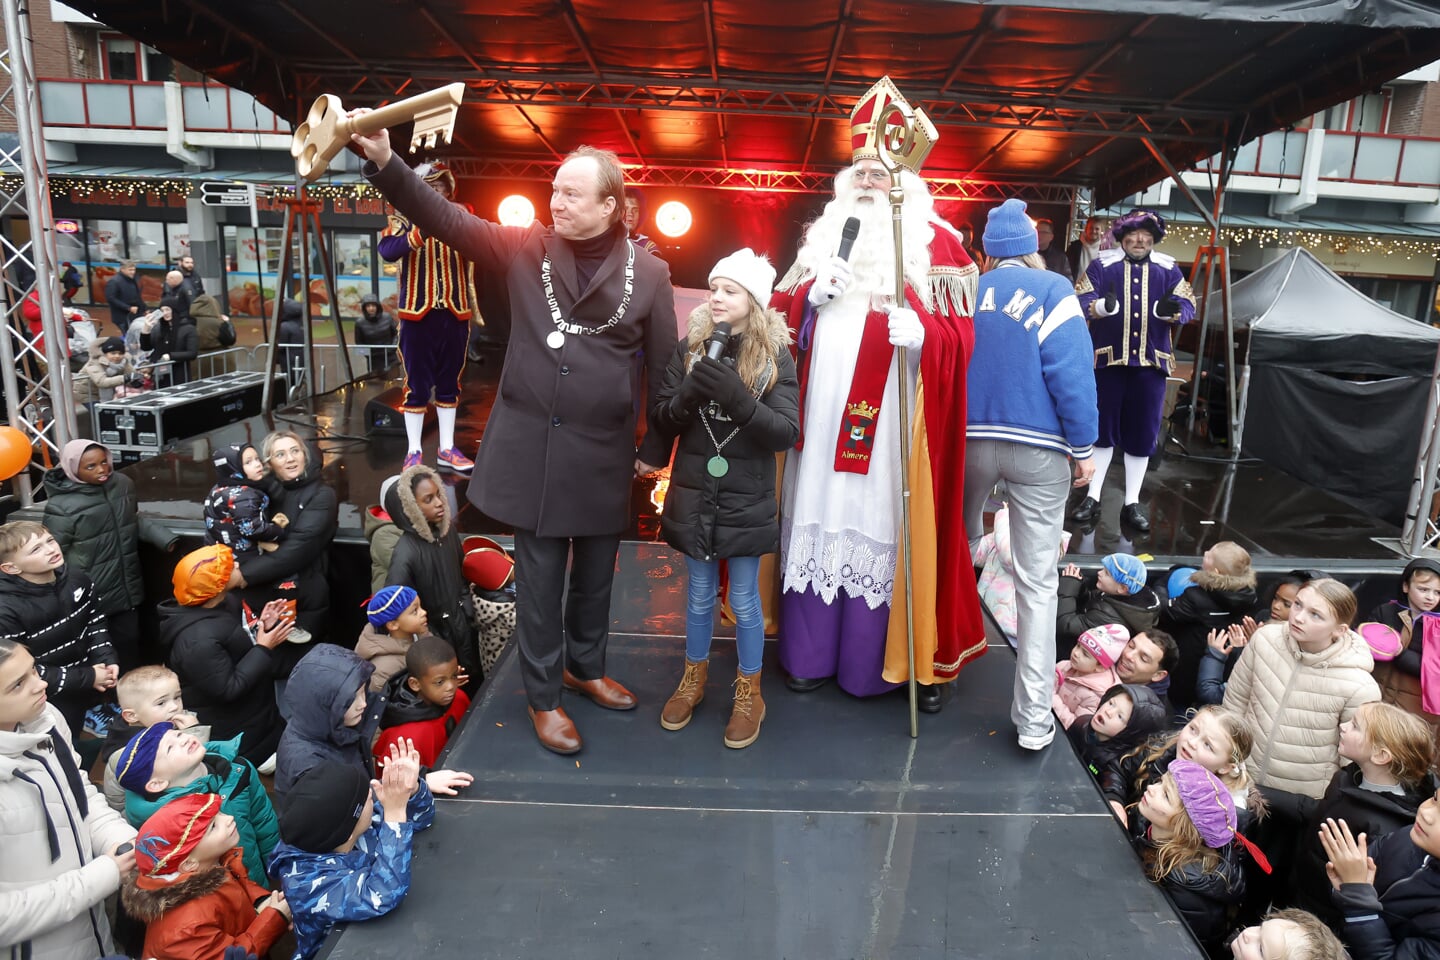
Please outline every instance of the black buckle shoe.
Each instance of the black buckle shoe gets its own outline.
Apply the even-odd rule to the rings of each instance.
[[[917,688],[917,707],[919,711],[929,714],[936,714],[941,712],[943,704],[942,691],[942,686],[938,684],[928,684],[918,683]]]
[[[1120,515],[1122,525],[1127,525],[1140,532],[1148,532],[1150,528],[1150,521],[1143,507],[1139,502],[1124,505]]]
[[[1070,512],[1070,520],[1080,524],[1087,524],[1095,522],[1099,515],[1101,505],[1097,499],[1088,496]]]

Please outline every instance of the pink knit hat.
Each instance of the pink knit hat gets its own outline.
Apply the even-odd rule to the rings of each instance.
[[[1130,640],[1129,631],[1121,625],[1112,623],[1099,625],[1086,631],[1079,636],[1077,642],[1093,655],[1102,668],[1112,670]]]

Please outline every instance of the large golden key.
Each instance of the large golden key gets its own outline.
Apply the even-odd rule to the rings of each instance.
[[[347,116],[339,97],[327,94],[320,96],[312,105],[304,122],[294,132],[291,149],[300,177],[311,183],[325,173],[331,160],[349,143],[352,133],[368,135],[402,122],[413,120],[414,124],[410,145],[411,154],[422,148],[433,149],[439,141],[447,144],[451,141],[457,109],[463,97],[466,84],[458,82],[352,117]]]

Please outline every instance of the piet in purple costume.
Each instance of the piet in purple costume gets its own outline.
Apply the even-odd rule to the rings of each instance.
[[[1081,308],[1088,319],[1094,351],[1100,434],[1095,445],[1096,471],[1085,500],[1071,516],[1082,524],[1098,516],[1100,491],[1115,447],[1120,447],[1125,457],[1126,490],[1121,520],[1143,533],[1150,524],[1138,501],[1141,484],[1159,433],[1167,377],[1174,368],[1172,329],[1195,318],[1195,305],[1189,284],[1173,257],[1150,249],[1165,236],[1165,222],[1156,212],[1141,208],[1118,218],[1111,229],[1119,248],[1103,251],[1091,262],[1076,287]]]
[[[440,432],[438,461],[440,468],[468,473],[474,464],[455,447],[454,432],[460,377],[466,358],[471,319],[477,314],[473,265],[439,240],[423,235],[419,228],[399,215],[392,215],[377,248],[385,262],[400,262],[397,314],[400,320],[398,345],[406,383],[402,403],[408,439],[407,468],[420,462],[424,415],[433,397]],[[455,178],[442,164],[428,164],[416,169],[423,179],[449,200],[455,194]]]

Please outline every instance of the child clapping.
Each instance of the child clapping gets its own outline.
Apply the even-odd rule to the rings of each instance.
[[[1130,639],[1127,630],[1119,624],[1104,624],[1086,631],[1080,635],[1067,660],[1056,664],[1056,688],[1051,709],[1067,731],[1079,717],[1095,713],[1105,692],[1120,682],[1114,666]]]
[[[293,910],[297,945],[293,960],[307,960],[316,954],[333,924],[381,917],[395,908],[409,891],[414,832],[429,828],[434,818],[434,798],[420,777],[419,755],[412,747],[396,745],[378,781],[368,779],[354,766],[328,762],[312,768],[299,778],[283,801],[280,816],[282,842],[269,864]]]

